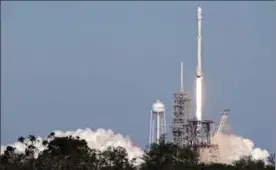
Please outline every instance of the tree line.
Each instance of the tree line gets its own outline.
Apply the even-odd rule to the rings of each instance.
[[[4,152],[0,157],[0,170],[275,170],[275,156],[271,155],[268,160],[269,164],[265,164],[264,161],[258,160],[253,160],[251,156],[244,157],[230,165],[215,163],[211,163],[207,164],[199,162],[199,156],[197,152],[189,148],[181,148],[174,144],[166,141],[164,136],[161,138],[159,144],[155,143],[151,145],[149,150],[145,151],[144,155],[141,157],[142,163],[137,164],[137,159],[129,160],[127,152],[123,147],[109,147],[103,151],[89,148],[86,141],[77,137],[68,136],[66,137],[56,137],[54,131],[48,135],[48,136],[42,143],[45,149],[39,153],[35,143],[39,142],[37,137],[33,135],[18,138],[18,142],[19,142],[26,146],[25,152],[21,153],[17,152],[16,148],[11,146],[7,146]]]

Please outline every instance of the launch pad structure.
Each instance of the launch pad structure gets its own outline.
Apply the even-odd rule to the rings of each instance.
[[[172,138],[173,143],[181,147],[186,147],[191,148],[198,151],[200,155],[206,155],[204,159],[207,162],[217,162],[219,158],[219,154],[218,145],[212,143],[211,138],[213,127],[213,120],[197,120],[197,118],[191,114],[190,106],[191,102],[191,99],[188,94],[184,92],[183,87],[181,87],[179,92],[174,94],[173,111],[173,120],[171,125],[173,140]],[[208,158],[208,160],[205,159]]]
[[[203,160],[204,158],[204,162],[218,162],[219,156],[219,150],[218,145],[212,143],[211,140],[214,122],[211,120],[202,120],[201,115],[201,108],[197,112],[196,114],[192,114],[191,109],[190,111],[191,100],[190,96],[184,92],[183,79],[183,64],[181,61],[181,80],[180,91],[174,94],[173,109],[173,115],[172,113],[173,118],[171,126],[173,139],[172,137],[173,143],[181,147],[187,147],[196,150],[202,158],[199,159]],[[202,10],[199,6],[197,10],[198,30],[198,52],[197,79],[202,81],[203,76],[202,72],[201,55],[201,30]],[[200,88],[199,95],[201,95],[202,84],[197,84],[197,88]],[[201,107],[201,102],[198,104],[198,101],[197,102],[197,107]],[[203,98],[198,98],[195,100],[201,100]]]

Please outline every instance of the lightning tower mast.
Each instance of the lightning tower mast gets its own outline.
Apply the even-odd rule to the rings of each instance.
[[[181,78],[180,91],[183,92],[184,92],[184,88],[183,79],[183,62],[181,62],[181,67],[180,80]]]

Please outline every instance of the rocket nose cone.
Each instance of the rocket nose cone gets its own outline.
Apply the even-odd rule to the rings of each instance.
[[[198,19],[202,19],[202,9],[203,8],[199,7],[197,9],[197,17]]]
[[[202,12],[202,8],[200,7],[198,7],[197,10],[198,12]]]

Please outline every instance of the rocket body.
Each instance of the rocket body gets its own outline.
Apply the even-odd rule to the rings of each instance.
[[[202,51],[201,52],[202,47],[201,46],[202,42],[201,27],[202,27],[201,23],[202,19],[202,11],[201,7],[198,7],[197,10],[198,31],[197,40],[198,40],[197,45],[197,62],[196,75],[197,73],[196,82],[196,116],[197,120],[201,121],[202,119],[202,90],[203,82],[202,65],[202,55],[201,57]]]
[[[201,7],[198,7],[197,9],[197,13],[198,29],[198,35],[197,40],[198,38],[197,49],[197,71],[196,69],[197,73],[197,77],[202,77],[202,63],[201,48],[202,35],[201,34],[201,29],[202,25],[201,27],[202,15],[202,11]]]

